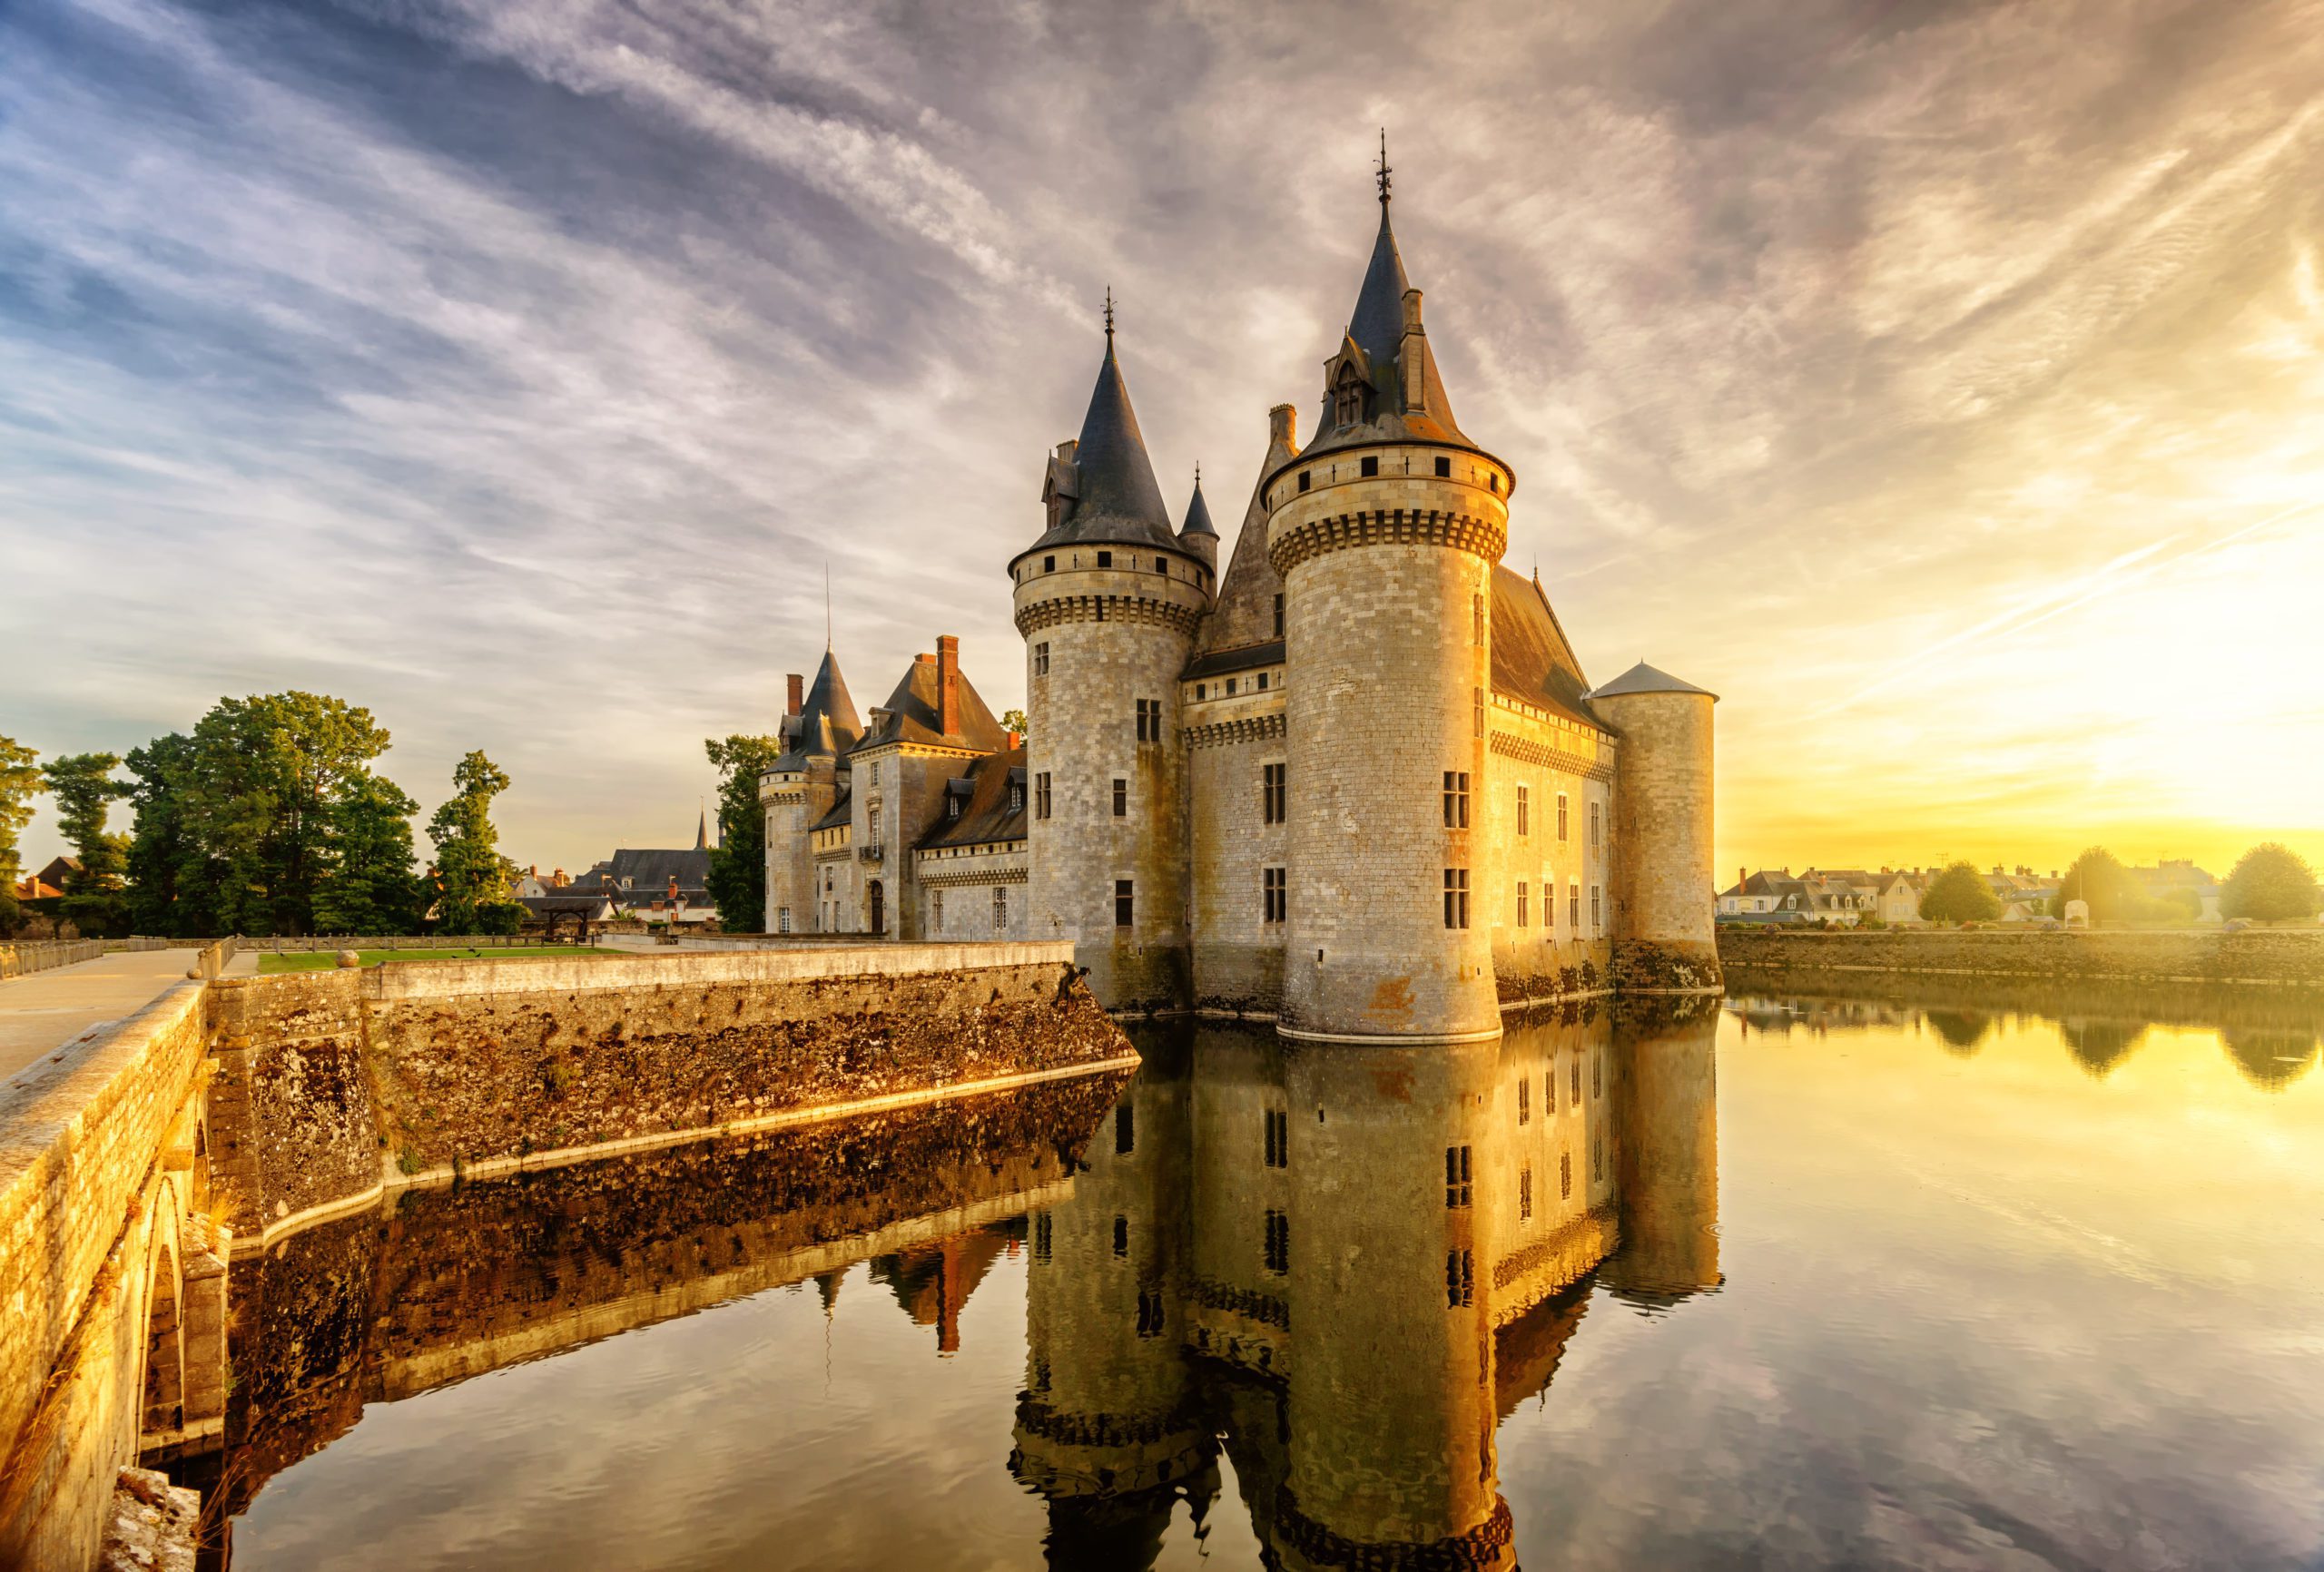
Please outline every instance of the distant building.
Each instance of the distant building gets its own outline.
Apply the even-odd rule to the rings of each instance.
[[[1810,869],[1795,878],[1787,870],[1753,874],[1738,869],[1738,884],[1718,895],[1718,917],[1720,921],[1794,924],[1821,921],[1853,926],[1876,914],[1879,879],[1856,870],[1825,870]]]
[[[583,892],[594,890],[606,894],[618,914],[656,922],[674,919],[685,924],[704,924],[719,917],[707,888],[710,851],[705,811],[698,824],[696,841],[692,849],[621,849],[572,882]]]
[[[2220,879],[2188,860],[2162,860],[2152,867],[2131,867],[2125,870],[2132,882],[2150,899],[2162,900],[2179,897],[2181,891],[2191,892],[2201,904],[2196,921],[2215,922],[2221,920]]]

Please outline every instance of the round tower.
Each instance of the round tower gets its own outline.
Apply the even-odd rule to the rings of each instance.
[[[1613,897],[1611,972],[1618,993],[1713,993],[1722,987],[1715,933],[1715,876],[1713,860],[1713,709],[1717,695],[1642,663],[1590,693],[1590,702],[1620,732],[1614,785],[1610,881]]]
[[[1028,763],[1032,814],[1029,863],[1029,938],[1071,938],[1095,996],[1110,1009],[1176,1009],[1188,1002],[1190,979],[1185,901],[1187,852],[1177,696],[1194,632],[1216,586],[1211,557],[1183,544],[1170,526],[1116,356],[1109,300],[1105,356],[1078,438],[1060,445],[1049,459],[1043,492],[1048,527],[1011,565],[1016,625],[1027,643]]]
[[[1506,545],[1512,470],[1470,442],[1454,423],[1422,324],[1422,294],[1409,286],[1391,228],[1384,169],[1380,230],[1356,307],[1337,352],[1325,363],[1324,398],[1315,441],[1263,481],[1270,560],[1285,582],[1290,892],[1281,1027],[1292,1036],[1339,1040],[1464,1039],[1500,1031],[1487,886],[1486,722],[1491,683],[1491,575]]]

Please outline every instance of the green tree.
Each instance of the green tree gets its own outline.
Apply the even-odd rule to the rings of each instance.
[[[36,764],[37,752],[0,734],[0,938],[14,934],[23,922],[13,887],[23,879],[19,837],[33,815],[33,801],[42,788],[42,774]]]
[[[2315,919],[2320,908],[2315,872],[2306,861],[2281,843],[2263,842],[2244,852],[2226,879],[2221,891],[2221,916],[2263,921],[2297,921]]]
[[[756,931],[765,920],[764,817],[758,801],[759,775],[785,751],[778,737],[736,734],[724,740],[705,739],[708,761],[721,771],[718,844],[711,850],[706,886],[724,928],[733,931]]]
[[[333,805],[327,833],[328,872],[315,896],[314,919],[319,932],[365,935],[400,935],[419,932],[425,908],[420,884],[415,874],[411,818],[419,804],[384,776],[368,773],[350,779]]]
[[[126,861],[133,930],[146,934],[182,937],[213,936],[225,931],[216,920],[214,886],[202,876],[204,861],[191,841],[184,821],[185,788],[193,770],[194,739],[173,732],[131,751],[123,762],[133,778],[127,791],[134,817]]]
[[[129,838],[107,832],[110,803],[129,794],[129,788],[112,778],[122,759],[110,752],[57,756],[42,768],[46,787],[56,802],[60,829],[81,866],[64,875],[58,915],[89,936],[123,937],[129,931],[131,909],[125,889]]]
[[[1026,712],[1021,709],[1011,709],[1005,712],[1000,722],[1004,730],[1016,732],[1021,739],[1029,736],[1029,722]]]
[[[2082,852],[2065,872],[2052,903],[2052,916],[2064,917],[2067,902],[2077,899],[2086,902],[2091,922],[2128,920],[2144,901],[2120,860],[2105,848],[2093,846]]]
[[[1984,879],[1969,862],[1957,860],[1935,875],[1919,903],[1918,915],[1925,921],[1954,923],[1998,919],[2002,909],[2000,902]]]
[[[470,751],[454,771],[455,795],[437,810],[428,831],[437,849],[438,930],[453,935],[498,931],[486,923],[499,924],[520,910],[509,892],[508,865],[497,848],[497,831],[489,817],[493,799],[510,788],[510,779],[480,751]],[[508,912],[487,911],[497,907],[515,909]]]

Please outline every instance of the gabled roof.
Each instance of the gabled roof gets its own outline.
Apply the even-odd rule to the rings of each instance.
[[[1296,456],[1295,418],[1290,408],[1280,407],[1270,414],[1270,437],[1228,565],[1220,578],[1216,597],[1198,627],[1192,653],[1196,663],[1220,653],[1256,645],[1276,638],[1274,619],[1275,598],[1284,586],[1268,556],[1266,537],[1267,511],[1264,503],[1264,479]]]
[[[1027,750],[1021,747],[983,757],[972,762],[965,781],[968,786],[958,819],[939,816],[919,844],[921,849],[968,846],[1023,840],[1027,838],[1026,782]]]
[[[1384,194],[1375,243],[1342,341],[1327,363],[1326,383],[1315,437],[1307,451],[1317,452],[1361,442],[1412,438],[1474,447],[1456,425],[1424,332],[1413,339],[1418,374],[1408,378],[1402,359],[1405,345],[1404,299],[1411,288],[1390,221],[1388,198]],[[1369,419],[1344,426],[1338,424],[1333,383],[1338,368],[1352,363],[1374,389]],[[1419,396],[1408,405],[1404,389],[1409,381]]]
[[[1589,685],[1538,581],[1529,581],[1505,566],[1494,566],[1492,582],[1492,681],[1493,692],[1543,708],[1599,730],[1608,729],[1589,703]]]
[[[1031,550],[1068,544],[1109,543],[1175,546],[1176,539],[1114,349],[1113,330],[1108,327],[1106,351],[1071,459],[1068,462],[1071,482],[1058,524],[1039,536]],[[1054,462],[1051,468],[1053,481],[1059,467]]]
[[[698,895],[705,891],[710,853],[704,849],[618,849],[604,870],[614,889],[633,896],[665,893],[673,876],[682,891]]]
[[[1590,697],[1605,697],[1640,693],[1663,693],[1702,694],[1716,699],[1717,695],[1641,662],[1629,671],[1592,692]]]
[[[773,771],[801,771],[813,759],[835,759],[854,745],[863,732],[862,723],[832,651],[828,648],[798,716],[784,717],[782,732],[787,751],[768,768]]]
[[[1007,747],[1007,732],[994,718],[963,672],[958,675],[959,712],[957,730],[949,733],[940,730],[938,702],[939,665],[935,654],[919,654],[889,697],[875,724],[851,752],[894,742],[965,749],[981,753],[996,752]]]

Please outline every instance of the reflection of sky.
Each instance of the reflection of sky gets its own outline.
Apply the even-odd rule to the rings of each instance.
[[[1078,420],[1097,358],[1096,301],[1113,285],[1141,421],[1174,510],[1202,461],[1221,529],[1236,529],[1275,401],[1312,411],[1371,237],[1372,138],[1390,127],[1400,229],[1456,411],[1521,477],[1509,561],[1541,572],[1597,680],[1645,657],[1723,693],[1719,867],[1972,857],[2057,867],[2087,838],[2221,863],[2265,829],[2324,859],[2317,801],[2324,485],[2324,29],[2304,0],[2053,0],[2009,5],[1737,0],[1548,7],[1524,0],[1287,6],[724,0],[7,0],[0,5],[0,730],[53,752],[137,744],[228,693],[304,686],[371,706],[398,739],[390,772],[433,802],[461,752],[484,746],[516,779],[497,816],[518,860],[568,866],[691,829],[707,735],[761,729],[822,645],[824,558],[859,704],[947,630],[996,712],[1021,697],[1003,562],[1038,528],[1039,460]]]
[[[1525,1400],[1501,1430],[1499,1468],[1526,1566],[1590,1567],[1721,1565],[2224,1568],[2309,1567],[2324,1528],[2324,1076],[2312,1068],[2276,1093],[2254,1088],[2210,1030],[2155,1026],[2100,1078],[2075,1058],[2054,1021],[2004,1014],[1965,1057],[1906,1009],[1878,1025],[1770,1034],[1723,1019],[1718,1085],[1722,1289],[1649,1317],[1597,1294],[1543,1400]],[[848,1273],[828,1321],[812,1286],[774,1292],[367,1412],[354,1431],[272,1480],[235,1530],[238,1567],[1035,1566],[1046,1516],[1009,1475],[1014,1399],[1024,1379],[1025,1262],[1016,1252],[993,1263],[961,1315],[961,1351],[948,1359],[862,1267]],[[1201,1540],[1180,1506],[1160,1566],[1253,1566],[1256,1550],[1225,1458],[1221,1492]]]

